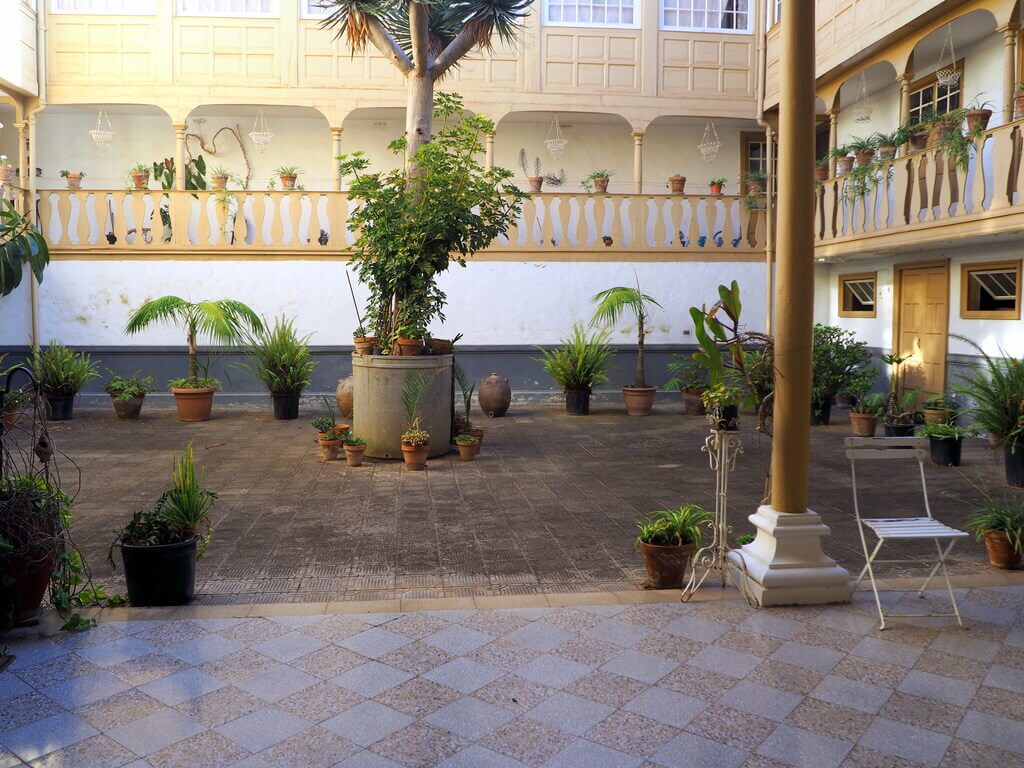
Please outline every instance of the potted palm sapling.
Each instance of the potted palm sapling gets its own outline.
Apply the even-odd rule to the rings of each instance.
[[[603,291],[592,297],[591,302],[597,306],[590,325],[602,324],[607,327],[616,324],[625,312],[636,318],[637,328],[637,355],[634,381],[631,385],[623,386],[622,390],[628,414],[635,416],[645,416],[651,413],[658,388],[647,385],[645,363],[645,342],[647,330],[648,310],[650,306],[661,306],[656,300],[641,291],[638,284],[636,288],[628,287],[614,287]]]
[[[406,469],[420,471],[425,469],[430,445],[430,435],[422,426],[422,417],[420,413],[420,405],[423,397],[433,384],[438,375],[434,372],[417,371],[406,374],[402,392],[402,400],[407,419],[406,429],[401,436],[401,448]]]

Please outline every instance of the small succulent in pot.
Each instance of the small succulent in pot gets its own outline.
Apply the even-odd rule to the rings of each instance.
[[[587,174],[581,181],[581,188],[590,193],[607,193],[610,178],[615,175],[615,171],[606,169],[594,169]]]
[[[366,441],[359,437],[353,435],[347,431],[342,441],[342,447],[344,451],[348,467],[357,467],[361,466],[366,446]]]
[[[347,425],[336,426],[328,431],[318,435],[318,443],[321,449],[321,457],[325,462],[337,460],[344,441],[349,433]]]
[[[118,419],[136,420],[139,418],[144,399],[147,393],[153,391],[153,376],[141,377],[140,372],[136,372],[126,377],[111,371],[111,379],[104,387],[104,391],[109,394]]]
[[[83,178],[87,175],[84,171],[73,172],[66,170],[60,170],[60,177],[66,180],[68,189],[79,189]]]
[[[685,189],[686,177],[684,174],[677,172],[668,178],[668,186],[672,194],[683,194]]]
[[[637,545],[643,554],[650,587],[657,589],[669,589],[678,588],[682,585],[693,550],[701,545],[702,537],[702,528],[710,526],[712,515],[700,505],[688,504],[676,509],[657,511],[635,522],[637,530]]]
[[[301,168],[297,166],[286,165],[274,169],[273,173],[279,177],[283,190],[290,191],[295,189],[298,176],[303,172]]]

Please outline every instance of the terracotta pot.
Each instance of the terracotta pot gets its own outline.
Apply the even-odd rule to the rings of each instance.
[[[594,187],[596,193],[607,193],[609,181],[609,177],[594,177],[592,180]]]
[[[21,415],[21,409],[15,410],[3,410],[2,417],[3,430],[6,432],[14,429]]]
[[[722,184],[717,183],[715,184],[709,184],[709,193],[714,196],[718,196],[722,194],[723,188]]]
[[[172,387],[171,391],[175,397],[179,420],[183,422],[198,422],[210,420],[215,389],[211,388],[181,389]]]
[[[531,194],[538,194],[542,192],[544,177],[529,177],[528,180]]]
[[[946,409],[934,409],[927,408],[923,409],[924,421],[926,425],[945,424],[949,423],[949,411]]]
[[[14,624],[34,622],[39,615],[40,607],[56,563],[58,548],[55,544],[60,527],[57,510],[53,504],[46,504],[44,509],[25,509],[23,514],[15,514],[12,519],[17,520],[22,524],[11,526],[7,523],[0,526],[0,536],[13,545],[20,554],[0,558],[0,582],[12,578],[14,583],[0,595],[0,611],[13,610]],[[24,504],[31,505],[27,499]]]
[[[930,129],[928,142],[929,146],[933,146],[939,143],[954,130],[958,129],[951,120],[942,120],[933,123]]]
[[[1021,554],[1015,551],[1004,531],[986,531],[984,535],[984,539],[991,566],[1001,569],[1015,569],[1020,565]]]
[[[5,183],[11,183],[14,178],[14,167],[8,164],[0,166],[0,182]]]
[[[978,129],[985,130],[992,116],[993,111],[989,109],[971,109],[966,111],[966,123],[968,132],[973,132]]]
[[[478,403],[482,412],[492,418],[504,417],[510,406],[512,393],[509,380],[502,377],[497,373],[493,373],[481,382],[478,393]]]
[[[1014,119],[1019,119],[1024,117],[1024,91],[1019,91],[1014,94],[1013,104],[1014,106]]]
[[[396,344],[400,356],[415,356],[422,355],[424,351],[424,341],[421,339],[409,339],[398,337]]]
[[[282,189],[288,191],[294,190],[297,179],[297,174],[280,174],[279,177],[282,185]]]
[[[854,159],[853,157],[845,156],[836,160],[836,171],[837,175],[849,173],[852,170]]]
[[[682,585],[693,549],[693,544],[681,546],[658,546],[639,541],[639,547],[643,556],[648,578],[648,585],[655,589],[679,589]]]
[[[655,399],[657,388],[652,386],[645,387],[625,386],[622,389],[624,399],[628,415],[633,416],[646,416],[651,413]]]
[[[458,449],[460,457],[460,461],[466,462],[475,460],[476,455],[480,448],[480,444],[478,441],[468,442],[458,442],[457,440],[456,445]]]
[[[755,179],[746,182],[748,194],[755,195],[765,193],[767,184],[766,179]]]
[[[70,173],[66,175],[67,189],[79,189],[81,184],[82,178],[81,174],[75,173]]]
[[[867,166],[871,161],[875,153],[874,149],[867,149],[855,153],[856,164],[861,167]]]
[[[147,189],[150,177],[150,171],[140,172],[132,171],[130,176],[134,185],[135,189]]]
[[[815,180],[821,182],[825,181],[829,178],[830,170],[828,166],[815,166],[814,176]]]
[[[896,157],[897,147],[892,145],[881,145],[878,149],[878,153],[881,160],[890,160]]]
[[[377,342],[377,338],[372,336],[370,337],[355,337],[353,338],[356,353],[360,355],[371,355]]]
[[[417,446],[412,446],[402,443],[401,448],[406,469],[414,471],[421,471],[426,468],[427,458],[429,450],[429,445]]]
[[[342,444],[341,440],[327,440],[322,438],[317,440],[321,450],[321,459],[326,462],[337,460]]]
[[[344,444],[343,448],[345,455],[347,467],[357,467],[361,466],[365,449],[365,445],[350,445]]]
[[[851,431],[854,436],[861,437],[874,437],[877,429],[879,419],[877,415],[865,413],[851,412],[850,415]]]
[[[212,190],[223,190],[226,188],[227,180],[227,176],[223,174],[216,174],[211,177]]]
[[[110,393],[114,410],[118,419],[129,420],[138,420],[144,400],[144,396],[134,397],[127,400],[117,397],[117,393]]]
[[[484,430],[477,428],[472,428],[467,430],[467,433],[473,436],[478,438],[478,444],[482,445],[484,438]]]
[[[433,355],[445,355],[452,354],[455,343],[451,340],[429,338],[427,341],[428,354]]]
[[[910,135],[910,146],[913,151],[921,151],[927,149],[928,140],[930,135],[928,131],[921,131]]]
[[[668,178],[669,189],[672,194],[683,194],[686,181],[686,176],[675,175]]]
[[[703,416],[707,413],[701,397],[703,390],[697,389],[685,389],[680,391],[683,404],[683,413],[689,415],[698,415]]]
[[[336,402],[339,414],[344,418],[349,419],[352,417],[353,409],[353,378],[351,375],[346,378],[339,380],[336,390]]]

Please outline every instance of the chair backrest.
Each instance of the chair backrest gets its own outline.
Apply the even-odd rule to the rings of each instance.
[[[924,462],[929,456],[928,442],[925,438],[911,437],[885,437],[881,438],[847,437],[844,442],[846,447],[846,455],[850,462],[855,514],[859,523],[860,517],[857,487],[856,464],[857,460],[882,460],[886,461],[905,460],[915,460],[918,464],[925,509],[928,518],[932,518],[925,477]]]

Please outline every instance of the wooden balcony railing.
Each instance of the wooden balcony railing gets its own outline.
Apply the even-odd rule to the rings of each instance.
[[[1022,189],[1022,130],[1024,122],[1019,121],[984,131],[971,148],[966,169],[958,166],[953,157],[936,148],[914,152],[880,164],[865,196],[855,194],[856,183],[846,174],[823,182],[818,188],[815,224],[818,256],[836,255],[857,250],[890,249],[982,232],[991,233],[1021,231],[1024,208]]]
[[[233,258],[251,258],[263,254],[289,254],[298,257],[342,257],[349,252],[356,236],[349,226],[349,215],[358,202],[342,192],[199,191],[45,190],[38,192],[37,205],[40,226],[56,257],[132,258],[189,254]],[[553,260],[613,258],[618,254],[641,254],[665,261],[680,257],[751,258],[764,253],[765,223],[763,210],[748,210],[740,197],[731,196],[599,195],[555,193],[538,195],[524,202],[523,211],[507,236],[495,241],[482,258],[516,258],[523,253]]]

